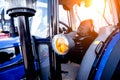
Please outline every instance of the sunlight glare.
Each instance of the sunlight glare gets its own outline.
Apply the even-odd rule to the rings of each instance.
[[[80,6],[77,6],[77,13],[81,21],[88,19],[92,19],[93,21],[93,25],[94,23],[95,28],[94,28],[96,32],[98,32],[100,28],[104,26],[108,26],[108,25],[105,20],[103,16],[104,15],[106,19],[107,21],[108,19],[108,22],[112,24],[113,23],[112,20],[112,15],[111,15],[109,6],[107,0],[105,5],[105,1],[103,0],[92,0],[92,5],[88,7],[85,7],[85,3],[82,2]],[[81,22],[78,22],[80,21],[76,22],[77,24]],[[105,13],[104,11],[105,9]]]
[[[98,10],[100,10],[98,11],[102,13],[104,10],[105,5],[104,0],[92,0],[92,7]]]

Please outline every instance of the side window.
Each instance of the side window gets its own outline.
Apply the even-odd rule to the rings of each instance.
[[[48,35],[48,26],[47,17],[48,19],[47,14],[47,10],[48,6],[46,2],[48,1],[46,0],[38,0],[36,4],[36,11],[35,15],[32,19],[31,30],[31,34],[37,38],[44,38],[48,37],[49,33]]]
[[[68,18],[69,20],[68,16],[68,12],[65,10],[64,9],[62,5],[59,5],[59,21],[61,21],[67,24],[68,25],[69,25],[68,22]]]
[[[69,18],[70,20],[69,16],[69,12],[68,11],[64,9],[62,5],[59,5],[59,26],[60,30],[65,32],[66,34],[69,30],[68,31],[68,27],[71,27],[70,24]],[[61,32],[60,31],[60,33],[61,33]]]

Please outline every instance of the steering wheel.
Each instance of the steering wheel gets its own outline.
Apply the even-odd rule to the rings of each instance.
[[[71,32],[72,30],[67,24],[61,21],[59,21],[60,26],[59,27],[59,32],[62,33],[66,33],[64,34]]]

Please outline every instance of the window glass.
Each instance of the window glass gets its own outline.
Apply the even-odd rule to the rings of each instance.
[[[68,22],[68,15],[66,9],[65,11],[62,5],[59,5],[59,20],[67,24],[68,25],[69,25]]]
[[[117,25],[118,21],[116,11],[114,6],[112,6],[110,1],[108,0],[107,1],[101,0],[93,0],[92,3],[92,5],[88,7],[86,7],[84,2],[81,2],[81,5],[77,5],[77,3],[74,7],[74,14],[78,15],[77,17],[76,15],[76,20],[77,20],[75,24],[77,25],[76,28],[78,27],[81,21],[88,19],[92,19],[94,23],[96,33],[97,32],[99,31],[99,28],[107,26],[116,25]]]
[[[47,17],[48,19],[47,12],[48,5],[47,4],[47,0],[38,0],[36,4],[36,10],[35,17],[34,15],[32,19],[31,30],[31,34],[37,38],[45,38],[49,36],[48,31],[49,29],[48,24],[47,20],[48,22]]]

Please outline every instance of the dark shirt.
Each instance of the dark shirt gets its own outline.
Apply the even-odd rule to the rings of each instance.
[[[68,59],[74,62],[79,63],[80,63],[84,55],[91,44],[98,35],[96,32],[92,32],[90,35],[84,36],[78,36],[76,37],[75,35],[73,36],[74,33],[75,34],[77,33],[74,32],[72,33],[70,33],[69,33],[68,37],[70,35],[71,37],[72,37],[75,43],[75,47],[67,54]],[[71,35],[70,34],[71,34],[72,34]]]

